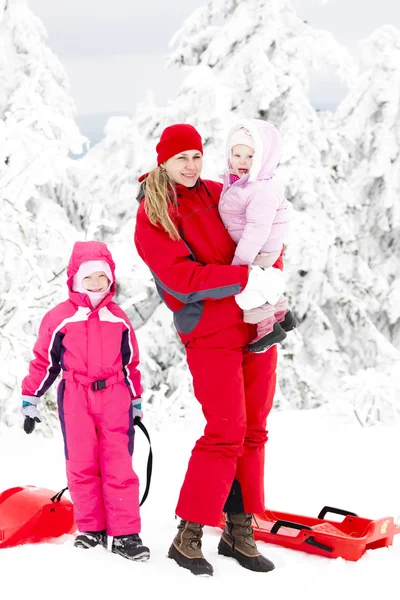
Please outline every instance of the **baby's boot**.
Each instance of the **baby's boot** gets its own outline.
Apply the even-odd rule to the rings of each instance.
[[[275,313],[275,318],[281,327],[285,332],[289,332],[298,326],[298,322],[296,318],[290,310],[286,309],[287,310]]]
[[[269,318],[262,321],[257,324],[257,336],[249,343],[248,348],[249,351],[255,353],[259,353],[267,351],[271,346],[280,342],[286,338],[286,334],[278,322],[276,322],[274,316],[273,318]]]

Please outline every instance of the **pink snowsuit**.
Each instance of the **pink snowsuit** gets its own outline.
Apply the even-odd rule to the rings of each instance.
[[[64,440],[68,486],[74,505],[75,518],[79,530],[85,532],[106,530],[110,536],[127,535],[140,532],[139,496],[139,481],[132,467],[134,435],[132,400],[140,397],[142,392],[137,341],[131,324],[126,314],[112,299],[115,292],[115,265],[106,245],[100,242],[77,242],[74,246],[68,269],[69,300],[58,304],[45,315],[40,326],[38,339],[34,348],[35,357],[30,363],[28,376],[23,379],[22,396],[43,396],[61,371],[63,377],[58,386],[58,409]],[[81,263],[91,260],[104,260],[108,262],[114,279],[110,291],[94,310],[87,294],[72,292],[72,280]]]
[[[236,131],[243,127],[250,133],[254,143],[254,155],[250,172],[237,180],[228,169],[224,174],[224,182],[219,207],[220,216],[231,237],[237,245],[232,265],[255,264],[264,267],[271,267],[279,257],[288,234],[291,215],[291,205],[285,198],[283,185],[275,173],[282,151],[281,137],[277,129],[270,123],[255,119],[248,119],[241,122],[234,128],[228,138],[228,168],[232,167],[230,160],[231,150],[229,142]],[[282,295],[277,304],[273,306],[267,303],[260,307],[244,312],[243,320],[248,323],[258,324],[256,341],[271,333],[274,324],[283,320],[289,308],[286,297]]]
[[[282,146],[281,137],[277,129],[271,124],[261,120],[249,119],[241,122],[235,129],[243,127],[249,131],[255,143],[255,151],[251,171],[231,185],[229,172],[224,173],[224,183],[219,206],[220,216],[237,247],[232,264],[253,264],[258,253],[270,253],[281,252],[283,244],[288,235],[291,212],[291,204],[285,199],[283,184],[274,173],[281,157]]]

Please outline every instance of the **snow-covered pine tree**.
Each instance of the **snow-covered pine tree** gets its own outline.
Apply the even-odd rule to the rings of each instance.
[[[336,171],[336,189],[344,211],[342,222],[349,224],[337,230],[337,242],[347,260],[340,262],[346,285],[329,310],[330,316],[345,345],[352,364],[352,376],[346,383],[349,395],[355,398],[360,421],[371,423],[378,419],[392,419],[399,406],[400,387],[398,377],[400,362],[400,211],[398,199],[400,192],[400,127],[398,118],[400,107],[400,32],[391,25],[377,30],[366,40],[360,44],[362,72],[337,110],[335,116],[335,150],[329,158]],[[376,382],[372,385],[371,372],[375,372]]]
[[[346,158],[346,164],[342,177],[352,191],[353,199],[352,209],[356,217],[355,221],[359,255],[371,271],[369,275],[370,285],[375,302],[371,302],[371,296],[366,298],[369,310],[382,333],[400,350],[400,206],[398,201],[400,194],[400,123],[398,118],[400,109],[400,31],[390,25],[377,30],[361,44],[364,71],[350,92],[338,108],[336,115],[338,135]]]
[[[132,217],[137,187],[137,180],[133,173],[133,166],[135,162],[135,140],[132,134],[132,121],[126,117],[111,117],[107,122],[105,129],[105,138],[91,149],[82,159],[70,163],[63,179],[55,191],[58,200],[65,208],[71,220],[77,228],[86,231],[88,237],[104,240],[114,239],[121,224]]]
[[[141,132],[137,137],[142,152],[135,164],[135,175],[148,169],[155,145],[163,128],[174,122],[189,122],[199,129],[205,141],[205,175],[216,179],[225,166],[225,137],[232,124],[242,117],[262,118],[273,122],[282,132],[285,142],[285,151],[280,170],[286,184],[288,197],[292,200],[297,210],[293,236],[287,250],[288,289],[295,310],[302,321],[300,332],[289,337],[284,352],[284,364],[280,371],[280,394],[278,400],[282,406],[312,407],[326,400],[332,389],[337,389],[337,378],[347,372],[348,362],[328,319],[320,307],[332,293],[326,268],[336,233],[334,224],[337,206],[331,170],[324,164],[324,153],[328,152],[329,146],[319,115],[311,105],[307,96],[311,70],[328,65],[348,82],[355,73],[354,61],[329,33],[315,30],[297,16],[290,1],[258,0],[229,1],[211,0],[188,19],[173,40],[175,47],[169,62],[188,68],[189,74],[178,91],[177,98],[165,108],[157,109],[151,102],[141,105],[131,131]]]
[[[119,142],[127,130],[125,121],[117,118],[109,120],[105,164],[96,157],[100,147],[95,150],[83,161],[68,159],[68,152],[79,154],[85,141],[80,134],[73,119],[74,106],[67,92],[67,78],[59,61],[45,45],[45,31],[41,23],[31,12],[24,1],[0,1],[0,196],[2,220],[0,227],[0,260],[1,266],[0,289],[0,359],[3,366],[0,377],[0,423],[13,424],[19,407],[19,382],[26,372],[40,320],[49,307],[66,297],[65,270],[73,242],[77,239],[101,239],[109,243],[117,264],[118,300],[130,316],[136,329],[157,309],[155,316],[139,333],[145,389],[152,389],[149,399],[157,408],[158,417],[162,416],[162,400],[169,387],[182,390],[185,386],[179,379],[179,363],[182,359],[172,328],[165,334],[160,321],[163,311],[146,267],[138,258],[133,246],[133,219],[137,182],[133,172],[132,140],[127,136],[125,145],[109,143],[113,137]],[[54,390],[46,395],[48,421],[54,412]],[[173,410],[179,414],[185,396],[182,392]],[[165,371],[171,363],[175,366],[166,376]]]
[[[73,119],[74,106],[67,92],[67,80],[62,66],[45,44],[45,31],[40,21],[32,14],[24,0],[0,0],[0,208],[2,217],[0,225],[0,262],[1,266],[0,287],[0,362],[2,366],[0,377],[0,422],[11,423],[19,407],[18,397],[20,380],[26,373],[28,360],[32,357],[32,349],[39,322],[49,306],[66,297],[65,272],[67,260],[77,233],[69,221],[63,208],[50,200],[51,190],[66,167],[68,152],[80,152],[84,141]]]
[[[157,108],[151,100],[143,104],[133,122],[114,121],[104,142],[96,149],[96,158],[106,167],[99,170],[108,182],[134,182],[136,177],[154,164],[154,147],[163,128],[172,123],[189,122],[199,128],[205,141],[205,176],[217,178],[225,163],[225,134],[240,117],[264,118],[276,124],[284,136],[285,149],[279,172],[286,183],[287,194],[297,210],[292,237],[286,252],[289,295],[294,309],[302,321],[299,330],[288,337],[281,353],[283,359],[279,374],[278,403],[283,407],[312,407],[345,394],[353,396],[360,420],[371,422],[371,410],[364,419],[361,393],[355,393],[359,379],[371,382],[371,373],[375,373],[386,390],[388,379],[381,366],[387,365],[390,378],[399,354],[381,332],[376,316],[379,311],[382,281],[372,290],[370,266],[360,253],[358,236],[361,222],[354,208],[357,203],[353,192],[359,184],[355,179],[354,190],[347,182],[348,145],[340,130],[343,124],[330,114],[315,111],[307,97],[310,70],[328,65],[349,84],[355,73],[354,61],[329,33],[315,30],[298,18],[289,0],[211,0],[189,18],[175,37],[170,62],[183,66],[190,72],[179,90],[176,99],[163,108]],[[163,347],[156,343],[153,355],[161,383],[175,369],[179,348],[177,344],[172,356],[166,356]],[[150,319],[145,326],[159,332],[153,339],[164,338],[166,328],[168,341],[172,340],[169,316],[164,311],[161,318]],[[107,185],[114,195],[107,198],[107,203],[117,203],[121,187]],[[167,392],[179,403],[182,391],[172,387]],[[377,406],[376,385],[369,395],[372,408]],[[110,148],[120,153],[122,160],[110,160]],[[150,280],[140,279],[147,291],[151,289]],[[138,151],[131,153],[132,139]],[[352,89],[356,99],[358,84]],[[129,170],[131,159],[135,165]]]

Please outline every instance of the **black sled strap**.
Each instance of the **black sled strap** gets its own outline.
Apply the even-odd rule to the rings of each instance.
[[[66,487],[52,497],[51,498],[51,502],[60,502],[63,495],[68,489],[68,487]]]
[[[147,439],[149,443],[149,452],[147,464],[146,481],[146,485],[144,493],[139,506],[142,506],[147,498],[150,488],[151,478],[152,474],[153,460],[153,456],[150,437],[148,432],[146,428],[139,418],[140,417],[135,417],[134,421],[134,425],[138,427],[143,433]]]
[[[138,417],[135,417],[134,421],[134,425],[138,427],[143,433],[147,439],[149,443],[149,452],[147,464],[146,479],[146,485],[144,493],[140,503],[141,507],[146,500],[149,493],[152,473],[153,461],[153,456],[150,437],[148,432],[146,428]],[[51,502],[60,502],[63,495],[68,488],[69,487],[65,487],[51,498]]]

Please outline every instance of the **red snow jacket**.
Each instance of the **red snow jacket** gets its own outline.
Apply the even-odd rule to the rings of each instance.
[[[132,398],[140,397],[142,392],[140,373],[138,369],[139,357],[137,341],[131,324],[126,314],[112,299],[115,292],[115,264],[104,242],[75,242],[67,272],[68,278],[69,300],[58,304],[45,315],[40,325],[38,339],[34,347],[35,358],[30,362],[29,375],[22,381],[22,395],[40,397],[47,391],[61,370],[68,371],[85,376],[94,381],[103,380],[121,374],[130,391]],[[109,293],[94,310],[87,295],[72,291],[73,277],[81,263],[91,260],[106,260],[110,266],[114,280]]]
[[[170,204],[170,215],[181,236],[180,240],[172,240],[162,227],[153,225],[148,218],[144,207],[145,183],[142,187],[138,199],[140,203],[137,214],[135,234],[135,242],[138,253],[151,270],[158,291],[162,299],[174,313],[174,324],[184,344],[193,338],[207,335],[243,321],[243,314],[233,297],[245,288],[248,278],[248,266],[231,266],[236,247],[221,220],[218,211],[218,203],[223,184],[199,179],[193,189],[176,184],[177,206]]]

